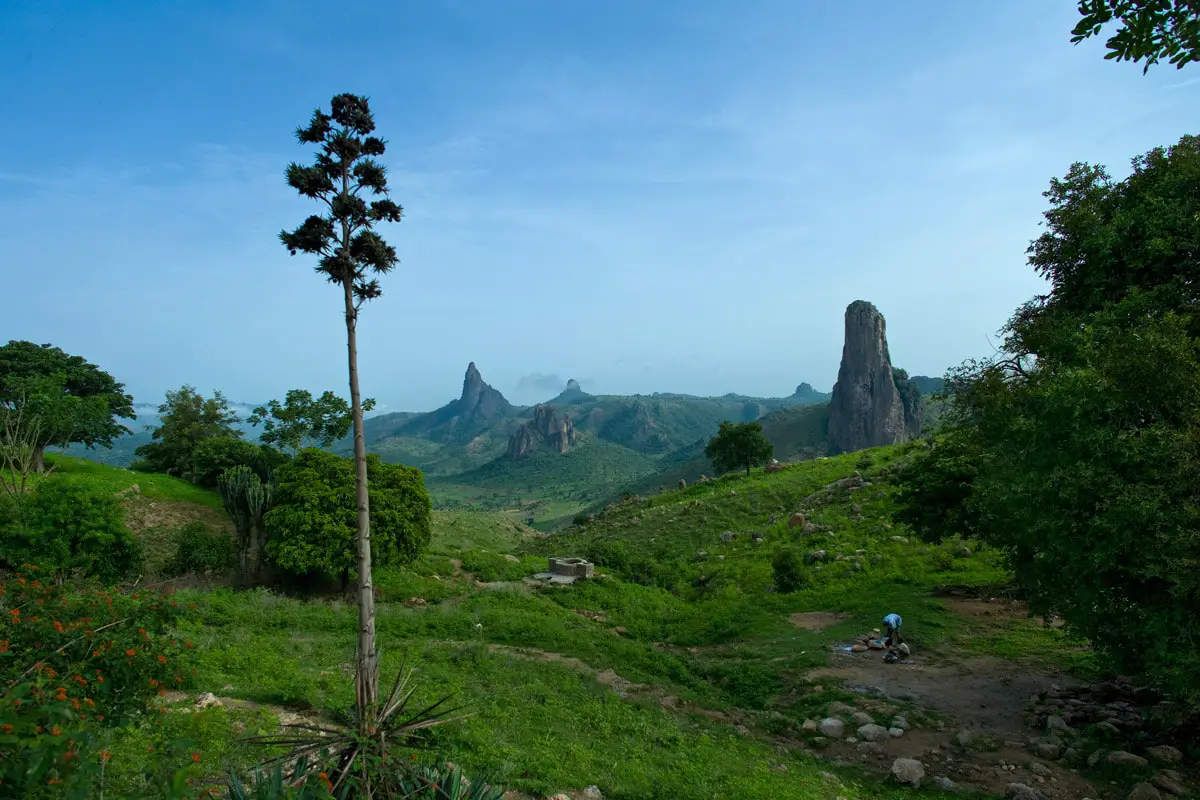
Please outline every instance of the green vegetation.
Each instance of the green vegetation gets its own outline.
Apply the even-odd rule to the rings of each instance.
[[[1106,40],[1107,59],[1138,62],[1145,61],[1144,72],[1152,65],[1164,59],[1179,69],[1189,63],[1200,61],[1200,26],[1196,21],[1198,10],[1194,0],[1079,0],[1080,19],[1072,32],[1072,42],[1076,43],[1101,33],[1105,26],[1115,21],[1119,23],[1117,31]]]
[[[1195,306],[1194,243],[1200,236],[1200,137],[1186,136],[1173,148],[1159,148],[1135,159],[1130,177],[1114,182],[1103,168],[1076,163],[1064,179],[1051,182],[1047,229],[1030,248],[1030,263],[1052,283],[1050,293],[1020,308],[1006,327],[1005,351],[991,360],[969,363],[956,373],[941,438],[905,471],[900,519],[915,523],[930,540],[958,533],[976,535],[1006,553],[1016,579],[1036,612],[1061,614],[1073,630],[1093,641],[1115,667],[1191,702],[1200,697],[1200,660],[1194,642],[1200,619],[1196,601],[1200,543],[1193,477],[1200,466],[1200,317]]]
[[[307,390],[288,390],[283,403],[273,399],[265,405],[255,408],[248,420],[252,425],[263,425],[263,432],[260,438],[264,444],[274,446],[294,455],[307,446],[318,446],[328,449],[338,440],[346,436],[352,426],[351,409],[347,402],[328,390],[315,400]],[[373,398],[367,398],[362,403],[362,412],[369,412],[376,406]]]
[[[705,455],[713,464],[714,468],[719,474],[736,469],[745,469],[747,476],[753,467],[764,466],[773,456],[773,446],[763,435],[762,425],[756,421],[737,424],[722,422],[717,433],[708,443],[705,449]]]
[[[44,450],[51,445],[65,446],[74,443],[88,447],[109,446],[118,437],[131,431],[118,423],[117,419],[134,419],[132,399],[112,376],[80,357],[69,355],[59,348],[25,341],[11,340],[0,348],[0,431],[4,432],[0,438],[10,441],[16,418],[24,419],[24,426],[34,426],[23,433],[31,438],[34,471],[42,471]]]
[[[155,472],[184,478],[196,484],[199,475],[210,476],[213,463],[219,463],[217,453],[206,453],[203,473],[196,459],[198,448],[207,441],[217,439],[238,440],[242,434],[234,426],[239,420],[219,390],[210,398],[203,397],[192,387],[186,385],[177,390],[167,392],[165,402],[159,406],[160,423],[152,433],[152,442],[139,448],[136,454],[141,460],[133,465],[134,469],[146,472]]]

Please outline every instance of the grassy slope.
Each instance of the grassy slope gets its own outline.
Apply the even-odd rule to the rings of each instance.
[[[437,512],[432,550],[408,568],[381,571],[378,627],[388,675],[406,654],[418,661],[423,678],[422,699],[452,690],[474,705],[475,718],[436,731],[434,745],[453,761],[527,792],[547,793],[597,784],[608,798],[898,798],[912,794],[842,772],[833,781],[821,775],[834,768],[796,749],[776,751],[770,733],[792,736],[800,722],[840,695],[830,687],[820,695],[809,692],[805,672],[826,663],[830,644],[876,624],[891,609],[904,613],[910,638],[921,649],[948,642],[974,652],[1081,659],[1062,633],[1021,620],[979,628],[950,614],[930,593],[937,584],[992,585],[1006,580],[995,552],[955,560],[950,548],[891,541],[904,530],[884,528],[892,490],[884,481],[813,514],[833,532],[803,537],[784,522],[808,494],[860,467],[889,463],[896,449],[802,463],[778,474],[726,479],[611,507],[592,526],[537,540],[509,518],[473,512]],[[354,656],[355,608],[341,603],[293,600],[262,592],[184,592],[198,607],[199,617],[188,629],[200,652],[196,690],[270,703],[339,708],[353,703],[347,668]],[[634,584],[618,577],[547,592],[483,590],[474,581],[513,580],[544,568],[546,554],[622,552],[631,573],[646,556],[656,559],[655,585]],[[845,561],[807,570],[807,588],[791,595],[772,593],[770,554],[787,542],[849,555],[866,548],[861,572]],[[787,614],[813,610],[846,611],[848,621],[821,633],[799,630],[787,623]],[[623,700],[603,684],[614,676],[641,684]],[[755,547],[746,535],[724,544],[719,537],[725,531],[761,531],[766,542]],[[665,694],[692,704],[680,711],[660,706]],[[397,601],[422,596],[429,606],[409,609]],[[849,516],[850,500],[863,504],[862,519]],[[734,722],[746,725],[754,735],[739,735]],[[603,613],[595,622],[573,611]]]

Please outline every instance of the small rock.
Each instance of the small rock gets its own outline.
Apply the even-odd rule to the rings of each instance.
[[[211,707],[223,707],[222,701],[210,692],[205,692],[198,696],[193,706],[194,710],[200,710]]]
[[[888,731],[889,736],[893,738],[900,738],[904,735],[905,731],[904,729],[897,727],[890,727]]]
[[[844,724],[841,720],[830,717],[821,721],[819,725],[819,729],[822,735],[831,739],[840,739],[844,736],[845,730]]]
[[[840,717],[849,715],[855,713],[855,709],[843,702],[839,701],[834,701],[829,704],[827,708],[827,716],[832,717]]]
[[[857,711],[852,713],[851,720],[857,726],[862,726],[872,724],[874,721],[870,715],[861,711]]]
[[[932,779],[933,786],[943,791],[953,791],[957,788],[955,782],[949,778],[944,776],[938,776]]]
[[[582,797],[585,800],[603,800],[603,796],[600,789],[597,786],[593,785],[584,789],[582,793]]]
[[[1039,762],[1034,761],[1029,764],[1029,771],[1035,775],[1045,777],[1051,776],[1052,771],[1049,767]]]
[[[825,736],[818,736],[810,740],[810,744],[814,747],[820,749],[828,747],[829,741]]]
[[[969,747],[974,739],[973,733],[969,730],[961,730],[956,736],[957,743],[962,747]]]
[[[800,512],[795,512],[790,518],[788,524],[789,527],[799,527],[803,528],[806,522],[804,514]]]
[[[1105,759],[1107,763],[1120,766],[1145,767],[1148,763],[1146,759],[1131,753],[1124,751],[1114,751],[1108,755]]]
[[[1118,728],[1110,722],[1106,721],[1102,721],[1095,726],[1096,731],[1111,736],[1117,736],[1121,733]]]
[[[736,538],[736,534],[732,531],[726,531],[721,534],[719,538],[721,542],[727,543],[732,541]]]
[[[894,780],[900,784],[919,788],[925,776],[925,769],[919,761],[909,758],[896,758],[893,763],[890,771]]]
[[[1048,760],[1057,760],[1060,756],[1063,748],[1058,743],[1051,741],[1041,741],[1035,743],[1033,747],[1035,753],[1039,756]]]
[[[887,729],[876,724],[871,723],[860,726],[857,730],[857,736],[862,739],[868,742],[877,742],[887,740],[890,736]]]
[[[1086,762],[1088,767],[1093,768],[1100,762],[1104,755],[1104,751],[1100,750],[1096,750],[1089,755]]]
[[[905,536],[896,536],[890,537],[891,541],[903,544],[907,544],[908,540]]]
[[[1170,745],[1160,745],[1146,748],[1145,753],[1152,759],[1160,763],[1167,764],[1172,764],[1179,763],[1183,757],[1182,752]]]
[[[903,716],[898,716],[893,718],[890,724],[890,727],[899,729],[906,731],[910,729],[910,724],[907,718]]]
[[[514,563],[519,563],[520,559],[516,556],[511,554],[505,554],[505,560]]]
[[[855,515],[860,515],[862,512],[862,506],[856,503],[852,503],[850,509],[851,513]]]
[[[819,729],[819,722],[808,718],[802,725],[802,731],[807,734],[816,733]]]
[[[1005,796],[1006,800],[1045,800],[1044,795],[1040,792],[1033,788],[1024,784],[1016,783],[1010,783],[1006,788]]]
[[[1135,785],[1128,797],[1128,800],[1162,800],[1161,795],[1157,789],[1149,783],[1142,782]]]
[[[817,550],[809,553],[808,558],[809,563],[821,562],[827,560],[827,551],[823,550]]]

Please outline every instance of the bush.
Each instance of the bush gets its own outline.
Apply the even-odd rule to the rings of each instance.
[[[141,545],[124,524],[124,511],[113,495],[85,488],[51,477],[39,481],[31,492],[18,498],[8,498],[0,508],[0,561],[11,567],[25,563],[37,563],[51,573],[50,577],[59,584],[71,573],[78,573],[110,584],[134,574],[140,568],[143,558]]]
[[[268,534],[267,557],[276,566],[297,576],[323,574],[347,583],[356,563],[356,539],[355,462],[318,449],[307,449],[277,471],[273,509],[264,517]],[[431,504],[420,470],[397,464],[385,464],[375,454],[367,457],[372,554],[374,565],[383,566],[409,563],[418,556],[431,540]]]
[[[234,438],[219,437],[205,440],[197,445],[192,455],[192,463],[196,484],[208,488],[216,488],[219,476],[227,470],[239,466],[250,467],[263,483],[269,480],[272,472],[287,461],[287,456],[275,449]]]
[[[775,552],[772,561],[772,567],[775,585],[778,591],[785,593],[793,592],[803,588],[805,582],[801,557],[795,549],[790,547],[782,547]]]
[[[123,724],[145,709],[151,698],[184,685],[191,671],[184,656],[190,646],[170,634],[182,610],[165,592],[70,591],[42,581],[42,570],[27,564],[0,591],[0,754],[0,780],[8,797],[92,797],[108,757],[102,746],[102,728]],[[120,765],[108,764],[107,769],[119,769]]]
[[[173,574],[187,574],[222,573],[232,568],[235,560],[232,540],[226,531],[213,528],[201,521],[193,521],[179,529],[176,535],[176,552],[169,563],[168,570]]]

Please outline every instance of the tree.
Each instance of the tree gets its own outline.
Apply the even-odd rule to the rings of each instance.
[[[309,391],[296,389],[288,391],[282,404],[277,399],[254,409],[248,420],[254,426],[262,424],[264,431],[260,438],[263,443],[273,445],[294,455],[303,448],[315,444],[327,448],[347,435],[352,426],[351,409],[347,402],[328,390],[315,400]],[[368,412],[374,408],[375,402],[371,397],[362,401],[362,412]]]
[[[902,472],[899,519],[923,526],[928,539],[958,532],[974,534],[1004,551],[1015,579],[1036,613],[1059,613],[1073,629],[1087,636],[1117,671],[1141,677],[1189,702],[1200,698],[1200,658],[1194,645],[1200,630],[1200,513],[1194,476],[1200,472],[1200,307],[1196,303],[1196,242],[1200,240],[1200,139],[1185,136],[1174,148],[1154,150],[1134,160],[1134,173],[1121,182],[1109,179],[1102,168],[1075,164],[1064,180],[1052,182],[1046,232],[1029,247],[1030,263],[1051,282],[1050,291],[1019,308],[1005,327],[1003,351],[991,359],[963,365],[952,378],[942,436]]]
[[[398,262],[397,252],[373,229],[377,222],[400,222],[402,208],[388,197],[386,168],[374,159],[385,154],[385,140],[371,135],[376,126],[366,97],[340,93],[331,100],[331,113],[315,110],[309,124],[295,131],[299,143],[319,146],[312,166],[291,163],[286,170],[287,183],[305,197],[323,202],[328,214],[309,216],[296,230],[282,232],[279,238],[292,255],[301,252],[319,257],[316,271],[341,288],[347,337],[349,384],[356,474],[359,622],[356,673],[356,699],[361,734],[374,733],[378,712],[378,657],[375,644],[375,620],[371,565],[371,549],[368,477],[357,364],[357,319],[363,304],[382,295],[377,276],[390,272]],[[364,191],[377,198],[367,202]]]
[[[266,516],[268,558],[276,566],[295,575],[320,574],[340,580],[344,588],[357,565],[356,478],[355,462],[315,448],[305,450],[277,471],[273,508]],[[373,558],[382,565],[411,562],[430,543],[431,505],[420,470],[397,464],[386,464],[373,454],[367,457],[370,482],[371,543]]]
[[[739,468],[744,468],[748,475],[753,466],[761,466],[770,460],[773,454],[773,447],[763,434],[762,425],[758,422],[732,423],[726,421],[721,423],[718,433],[708,443],[704,451],[718,473],[726,472]]]
[[[244,584],[251,585],[260,575],[262,556],[267,540],[265,516],[273,508],[275,487],[272,481],[265,482],[248,466],[240,465],[231,468],[220,475],[217,487],[226,511],[234,522],[238,537],[238,563]]]
[[[235,467],[244,466],[252,470],[262,482],[269,482],[274,471],[289,458],[283,453],[267,445],[260,445],[240,439],[222,436],[201,440],[194,450],[191,458],[195,484],[207,488],[217,488],[219,477],[226,471]]]
[[[1078,8],[1081,18],[1072,32],[1072,43],[1077,43],[1100,34],[1104,27],[1115,20],[1119,23],[1118,29],[1106,42],[1109,53],[1104,57],[1121,61],[1145,62],[1144,72],[1164,58],[1179,69],[1189,63],[1200,61],[1200,0],[1079,0]]]
[[[12,340],[0,348],[0,413],[6,416],[20,412],[37,417],[39,421],[39,441],[35,442],[34,465],[37,472],[44,469],[44,449],[52,445],[82,444],[90,449],[98,446],[111,447],[113,439],[131,432],[116,420],[136,418],[131,397],[113,377],[81,357],[71,355],[49,344],[38,345],[27,341]]]
[[[138,448],[134,453],[144,462],[136,467],[153,472],[161,472],[195,482],[197,477],[196,451],[203,441],[220,438],[239,439],[243,434],[233,426],[240,421],[220,391],[215,391],[211,398],[202,397],[192,386],[184,385],[180,389],[166,392],[166,401],[159,406],[160,424],[153,429],[153,442]]]

